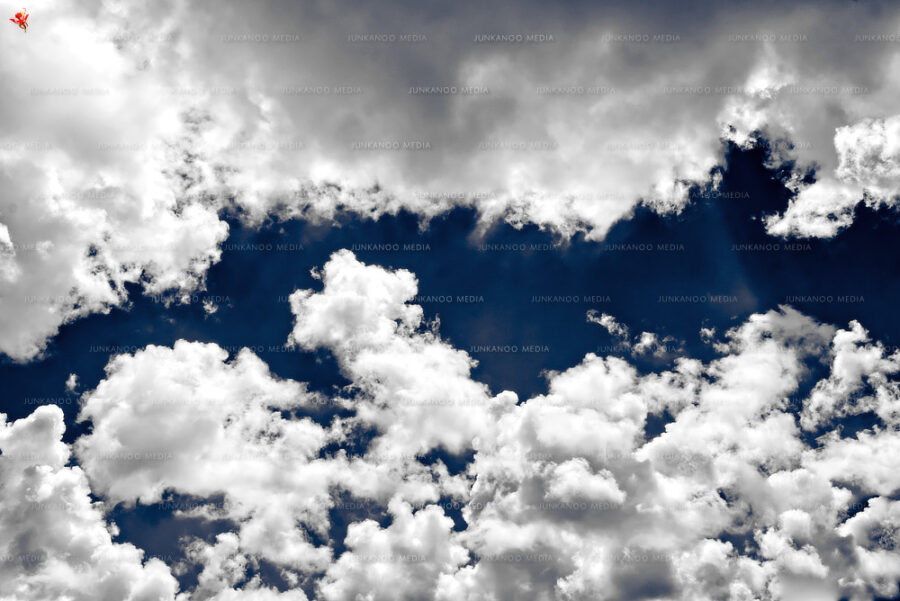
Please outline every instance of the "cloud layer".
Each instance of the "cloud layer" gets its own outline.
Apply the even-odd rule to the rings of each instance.
[[[0,111],[5,126],[0,143],[0,279],[0,352],[23,362],[38,356],[62,323],[127,303],[125,283],[139,283],[147,294],[167,293],[182,298],[200,286],[228,230],[222,212],[234,210],[256,224],[272,216],[327,220],[346,210],[368,218],[407,209],[427,218],[461,205],[476,207],[486,224],[501,218],[515,224],[535,223],[567,236],[580,231],[596,241],[642,202],[665,214],[682,210],[692,184],[704,184],[723,159],[723,143],[771,142],[771,165],[794,165],[791,206],[765,221],[772,236],[830,237],[851,223],[857,204],[895,206],[898,163],[896,8],[882,3],[806,4],[767,12],[754,3],[715,8],[657,3],[626,9],[577,3],[570,7],[524,2],[512,12],[458,6],[454,12],[403,4],[346,11],[320,3],[301,6],[273,0],[253,11],[226,1],[214,11],[176,0],[128,10],[103,2],[48,2],[33,14],[28,34],[3,35],[0,50],[18,58],[0,68],[7,90]],[[803,177],[811,168],[818,170],[815,184]]]
[[[188,513],[195,517],[229,519],[234,528],[214,539],[182,540],[201,575],[196,589],[179,593],[186,599],[359,599],[649,599],[868,599],[898,595],[900,556],[895,552],[900,481],[891,461],[898,444],[898,353],[890,354],[855,321],[845,329],[819,323],[789,307],[754,316],[712,342],[719,357],[707,363],[683,356],[669,370],[643,375],[625,359],[587,354],[576,366],[547,375],[547,393],[520,402],[510,391],[493,396],[469,374],[475,361],[446,342],[410,300],[418,291],[414,274],[362,264],[348,251],[339,251],[319,272],[322,289],[295,291],[290,304],[296,319],[290,342],[308,349],[329,349],[352,384],[330,398],[308,392],[302,383],[276,379],[248,349],[231,359],[217,345],[180,341],[172,348],[154,346],[113,359],[100,386],[84,395],[81,416],[93,429],[74,444],[80,467],[67,467],[60,411],[46,407],[2,429],[0,464],[9,482],[40,479],[0,504],[16,532],[40,532],[44,514],[19,511],[18,504],[52,495],[59,477],[73,481],[72,498],[54,519],[93,559],[115,552],[118,562],[98,576],[88,563],[59,552],[60,536],[4,536],[6,556],[32,552],[35,562],[10,566],[0,596],[66,590],[47,573],[81,574],[87,582],[111,582],[128,572],[135,599],[171,599],[175,589],[168,569],[156,560],[141,564],[140,550],[111,541],[98,508],[91,509],[87,486],[109,504],[152,503],[173,493],[211,500]],[[875,425],[857,432],[844,430],[842,417],[877,414]],[[464,471],[451,470],[440,453],[473,455]],[[664,414],[670,417],[661,434],[647,434],[647,420]],[[259,572],[262,562],[277,567],[282,592]],[[345,537],[331,539],[335,518],[349,521]]]

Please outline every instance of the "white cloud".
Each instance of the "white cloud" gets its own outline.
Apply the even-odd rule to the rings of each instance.
[[[900,502],[879,498],[870,499],[865,509],[848,520],[838,529],[841,534],[852,536],[859,559],[860,578],[866,582],[882,597],[898,596],[898,581],[900,581],[900,558],[896,552],[900,527]]]
[[[880,342],[872,343],[865,329],[855,320],[850,323],[850,329],[837,331],[832,341],[831,373],[829,377],[818,382],[805,402],[801,419],[803,427],[811,430],[830,423],[836,418],[872,411],[888,424],[896,425],[899,417],[897,400],[900,396],[897,383],[888,379],[900,369],[900,354],[895,353],[891,356],[885,356],[885,349]],[[863,389],[866,384],[871,388],[871,393]]]
[[[609,228],[643,202],[663,213],[682,211],[691,183],[706,183],[711,169],[722,163],[722,138],[747,147],[761,135],[773,140],[773,165],[796,159],[799,174],[817,165],[821,182],[846,180],[862,174],[871,193],[889,186],[895,157],[894,99],[900,85],[891,43],[865,42],[866,36],[896,30],[897,12],[876,13],[851,5],[803,5],[770,16],[751,7],[729,7],[728,11],[661,6],[623,10],[612,7],[575,17],[544,4],[509,15],[467,9],[447,16],[436,26],[426,12],[408,15],[402,28],[423,38],[418,43],[358,41],[366,35],[396,31],[397,22],[376,11],[352,15],[328,9],[290,21],[291,12],[260,11],[249,24],[238,10],[232,18],[192,16],[223,36],[272,31],[291,23],[296,44],[195,44],[194,85],[229,85],[232,93],[196,99],[209,109],[215,128],[197,143],[233,168],[224,178],[240,204],[259,220],[272,211],[310,218],[331,218],[340,207],[368,217],[408,209],[428,219],[455,205],[474,206],[485,221],[501,218],[515,224],[535,223],[568,236],[582,230],[589,239],[602,239]],[[844,213],[862,198],[859,188],[847,198],[830,188],[814,195],[794,181],[799,197],[779,228],[777,219],[769,224],[773,235],[831,236],[853,218]],[[476,36],[487,33],[526,34],[550,29],[551,43],[483,43]],[[842,212],[838,219],[803,207],[824,196]],[[224,51],[235,58],[226,70],[208,68]],[[285,64],[304,66],[303,76],[284,76]],[[271,58],[261,65],[250,57],[263,51]],[[296,53],[293,48],[318,49],[321,53]],[[863,139],[866,152],[850,152]],[[601,73],[585,65],[605,64]]]
[[[18,60],[5,62],[0,71],[9,91],[0,105],[0,115],[5,125],[0,141],[0,183],[4,191],[0,206],[0,274],[5,280],[0,301],[0,351],[21,362],[39,356],[61,325],[92,313],[105,312],[126,302],[125,283],[140,283],[148,295],[170,290],[183,294],[203,285],[204,272],[219,259],[218,244],[227,236],[228,226],[217,218],[217,208],[201,197],[189,140],[190,121],[184,117],[185,103],[160,102],[154,89],[159,77],[152,69],[141,70],[134,53],[119,51],[109,39],[123,21],[104,6],[93,8],[60,2],[47,2],[31,16],[32,28],[22,37],[4,36],[0,50]],[[146,27],[143,34],[151,37],[161,24]],[[128,19],[141,20],[136,10]]]
[[[627,360],[590,354],[570,369],[548,375],[548,392],[519,404],[515,393],[492,391],[471,377],[475,359],[444,341],[411,300],[418,289],[414,274],[365,265],[343,250],[322,268],[322,289],[294,292],[292,342],[305,349],[329,349],[354,387],[330,401],[355,412],[326,426],[295,416],[323,401],[296,382],[278,380],[247,350],[231,361],[218,346],[181,341],[113,359],[103,382],[85,397],[82,415],[94,428],[74,445],[81,467],[69,466],[60,410],[45,407],[12,424],[0,423],[0,576],[0,598],[173,599],[177,587],[168,568],[131,545],[117,543],[90,491],[113,503],[155,502],[167,491],[203,497],[224,494],[226,506],[195,511],[194,516],[231,518],[236,526],[212,543],[189,541],[189,557],[203,568],[196,599],[305,599],[300,589],[279,593],[257,578],[243,583],[241,571],[262,559],[275,564],[287,580],[323,573],[318,592],[325,599],[382,598],[735,598],[896,595],[899,566],[894,546],[898,406],[896,361],[855,322],[839,331],[787,308],[751,317],[715,346],[724,356],[708,364],[682,357],[670,371],[642,376]],[[132,7],[47,2],[26,35],[2,37],[4,96],[0,144],[0,351],[20,362],[39,356],[63,323],[127,304],[125,283],[140,283],[145,293],[180,296],[199,288],[228,231],[220,213],[236,205],[255,223],[272,214],[326,220],[345,209],[368,217],[408,209],[428,218],[457,205],[475,206],[485,222],[496,218],[599,239],[642,200],[662,213],[682,210],[688,188],[722,161],[721,137],[745,145],[762,135],[795,143],[774,148],[772,161],[819,167],[816,184],[790,183],[796,193],[785,213],[766,220],[770,235],[830,237],[851,224],[858,203],[896,205],[898,165],[897,56],[890,44],[851,43],[848,21],[864,34],[896,28],[896,15],[847,6],[804,6],[768,17],[748,9],[697,12],[693,7],[657,7],[660,13],[609,11],[603,22],[528,9],[513,17],[463,9],[430,30],[430,15],[411,14],[404,27],[427,34],[428,41],[407,47],[350,42],[346,36],[395,30],[396,14],[333,8],[205,11],[182,1]],[[886,425],[847,439],[832,431],[810,449],[788,407],[811,358],[829,363],[830,372],[803,401],[802,429],[829,428],[830,419],[872,410]],[[391,524],[351,523],[343,556],[312,542],[310,532],[326,539],[338,491],[385,504]],[[470,43],[471,22],[486,30],[555,28],[556,43],[536,46]],[[443,465],[424,466],[415,456],[436,448],[477,454],[467,472],[453,477]],[[377,431],[364,457],[319,455],[328,443],[344,444],[360,425]],[[831,44],[727,39],[777,30],[836,40]],[[674,44],[603,39],[604,34],[673,30],[682,38]],[[484,87],[487,94],[424,96],[408,93],[416,85]],[[459,534],[436,502],[442,496],[463,503],[468,529]],[[299,43],[226,41],[222,36],[295,31]],[[652,441],[643,436],[647,416],[667,410],[676,418]],[[587,316],[624,339],[630,330],[607,315]],[[301,92],[307,86],[360,87],[348,95]],[[725,532],[748,539],[758,553],[716,539]],[[876,495],[862,512],[843,520],[860,495]],[[644,331],[634,349],[659,347],[658,336]],[[428,143],[428,150],[392,150],[404,141]]]
[[[412,600],[431,597],[443,580],[468,561],[468,553],[452,535],[452,521],[436,506],[430,506],[413,513],[409,504],[395,500],[390,503],[389,510],[393,520],[390,526],[383,528],[370,519],[350,525],[345,542],[349,549],[329,569],[320,587],[321,598],[331,601],[352,601],[363,598],[373,601],[392,600]]]
[[[65,385],[67,391],[71,392],[75,392],[78,386],[78,378],[77,374],[71,373],[66,380]]]
[[[167,566],[157,558],[144,561],[144,552],[130,544],[111,542],[118,530],[104,522],[101,503],[92,502],[86,477],[80,467],[67,467],[70,449],[60,440],[65,428],[61,409],[53,406],[37,408],[29,417],[7,424],[5,414],[0,414],[0,510],[0,598],[19,601],[55,599],[86,601],[102,598],[156,601],[173,600],[178,585]]]
[[[585,499],[594,502],[606,502],[614,504],[621,504],[627,496],[618,486],[612,473],[605,469],[596,474],[592,472],[588,463],[584,458],[576,458],[557,465],[553,467],[545,497],[564,502],[568,502]]]
[[[107,366],[107,378],[85,397],[80,419],[92,421],[93,431],[76,443],[78,456],[95,489],[114,503],[159,502],[167,489],[202,498],[225,494],[224,506],[195,512],[201,515],[225,517],[239,523],[241,550],[292,570],[324,568],[330,561],[331,549],[312,544],[306,534],[294,526],[300,521],[322,536],[327,532],[331,487],[347,467],[346,461],[327,462],[318,458],[319,449],[338,435],[308,419],[286,419],[280,412],[312,407],[316,398],[298,383],[273,379],[264,363],[246,348],[229,364],[226,351],[216,345],[178,341],[173,348],[150,346],[134,355],[119,355]]]
[[[483,562],[456,574],[455,584],[480,599],[478,591],[501,591],[498,596],[527,593],[565,598],[642,596],[651,593],[678,598],[710,598],[730,594],[737,598],[762,598],[767,591],[786,590],[811,577],[809,586],[838,590],[841,574],[856,574],[849,559],[836,554],[838,516],[850,503],[853,495],[841,486],[850,462],[810,471],[796,468],[810,460],[793,418],[786,410],[786,399],[806,373],[804,358],[825,356],[835,331],[785,307],[782,311],[752,316],[744,325],[728,332],[724,357],[704,366],[681,359],[677,373],[637,377],[622,360],[588,356],[581,365],[551,377],[549,395],[532,399],[504,415],[496,446],[478,448],[474,471],[477,476],[466,516],[469,527],[461,536],[475,555],[538,558],[539,568],[527,561]],[[577,463],[612,477],[625,502],[579,503],[573,498],[564,503],[557,471],[570,472]],[[642,428],[647,411],[660,412],[665,407],[676,417],[662,435],[644,442]],[[762,559],[750,558],[745,551],[714,539],[725,532],[750,535],[759,546]],[[873,472],[870,481],[882,481],[884,471]],[[877,490],[882,494],[892,486],[886,483]],[[591,480],[582,474],[583,490]]]
[[[675,338],[671,336],[666,336],[661,339],[656,333],[648,332],[642,332],[636,343],[632,346],[632,356],[651,355],[657,358],[665,358],[673,355],[683,347],[682,342],[677,349],[674,344]]]
[[[863,190],[877,199],[894,200],[899,192],[897,183],[900,178],[900,114],[884,119],[868,119],[837,129],[835,135],[835,146],[840,160],[836,173],[837,177],[845,182],[858,184]]]
[[[18,452],[42,452],[60,473],[88,475],[94,492],[112,503],[156,502],[167,491],[199,497],[224,496],[224,505],[191,511],[195,517],[232,519],[235,527],[211,542],[187,541],[189,558],[202,569],[198,589],[180,593],[184,599],[303,599],[298,582],[314,575],[317,598],[341,600],[368,594],[372,599],[639,598],[758,598],[809,595],[863,599],[893,594],[898,566],[892,546],[893,495],[900,485],[893,462],[900,439],[894,429],[878,426],[845,438],[827,422],[810,421],[814,406],[834,415],[847,415],[845,404],[865,380],[874,386],[873,399],[862,404],[893,420],[899,404],[892,385],[896,361],[854,321],[845,330],[819,323],[789,307],[753,316],[724,334],[717,346],[722,356],[706,364],[683,356],[671,370],[643,375],[624,358],[590,354],[570,369],[548,373],[548,391],[519,404],[513,393],[495,395],[471,377],[472,359],[446,342],[411,301],[418,289],[413,273],[362,264],[349,251],[339,251],[319,271],[322,289],[295,291],[290,301],[296,320],[289,340],[306,349],[330,349],[352,386],[333,400],[308,392],[302,383],[275,379],[260,359],[245,349],[232,360],[218,345],[180,341],[172,348],[154,346],[112,359],[103,382],[85,394],[82,418],[91,420],[93,429],[74,444],[82,468],[66,468],[59,409],[43,408],[19,424],[40,423],[53,435],[15,437]],[[343,555],[310,539],[310,532],[327,541],[339,493],[387,507],[386,523],[360,517],[349,524]],[[439,462],[427,467],[416,456],[436,448],[476,452],[465,472],[454,476]],[[811,360],[831,367],[803,402],[806,418],[798,426],[789,401],[807,377]],[[361,427],[376,429],[364,455],[320,453],[331,442],[343,447]],[[353,410],[354,415],[322,425],[300,416],[325,401]],[[258,575],[244,579],[262,560],[275,565],[295,590],[279,594]],[[666,410],[674,419],[650,440],[643,432],[648,416]],[[458,533],[439,499],[459,503],[467,527]],[[125,545],[134,569],[169,575],[154,561],[140,569],[139,552]],[[831,428],[810,447],[799,426]],[[871,496],[866,509],[847,520],[852,506]],[[32,528],[29,518],[16,527]]]
[[[868,206],[886,205],[892,207],[897,205],[900,192],[897,182],[900,175],[900,115],[894,115],[886,118],[868,119],[837,128],[833,137],[838,163],[833,175],[826,172],[821,180],[811,185],[793,184],[797,194],[784,214],[770,216],[767,220],[767,231],[771,234],[786,237],[794,234],[803,237],[831,237],[853,222],[855,209],[864,200]]]
[[[202,302],[203,311],[208,315],[212,315],[216,313],[219,308],[217,304],[210,300],[206,299]]]
[[[595,323],[603,327],[612,335],[621,338],[629,338],[629,331],[628,327],[618,322],[615,317],[606,313],[602,313],[598,318],[596,310],[592,309],[587,312],[587,322]]]
[[[196,539],[188,546],[187,555],[196,564],[204,566],[198,577],[198,585],[189,595],[183,594],[178,599],[198,601],[307,601],[307,597],[302,589],[296,588],[281,592],[261,584],[259,577],[255,576],[238,588],[234,587],[245,579],[246,571],[254,566],[254,561],[242,553],[239,537],[231,533],[224,533],[217,536],[214,545]]]
[[[416,295],[417,283],[413,274],[405,270],[389,271],[380,267],[363,265],[350,251],[342,250],[333,254],[320,275],[324,286],[322,291],[299,290],[290,295],[291,309],[297,319],[289,341],[306,349],[324,347],[334,352],[342,371],[364,392],[353,404],[359,420],[380,430],[382,435],[373,442],[376,454],[410,456],[441,447],[455,454],[470,448],[474,438],[482,436],[492,428],[493,416],[515,402],[515,395],[507,392],[492,398],[486,385],[471,380],[470,371],[477,363],[468,354],[442,341],[439,335],[424,326],[422,307],[407,303]]]
[[[657,358],[665,358],[673,355],[675,350],[674,345],[675,339],[670,336],[665,336],[661,340],[657,334],[652,332],[642,332],[638,335],[632,337],[629,328],[616,320],[614,316],[604,313],[598,317],[596,310],[592,309],[587,312],[587,322],[595,323],[603,327],[613,336],[620,339],[622,350],[631,350],[631,355],[635,357],[650,355]]]

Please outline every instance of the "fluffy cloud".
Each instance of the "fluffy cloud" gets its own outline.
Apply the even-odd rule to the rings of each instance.
[[[177,585],[167,566],[158,559],[144,560],[142,551],[130,544],[114,543],[115,526],[104,523],[102,505],[92,501],[87,480],[80,467],[67,467],[70,455],[68,446],[60,441],[65,428],[61,410],[53,406],[39,407],[29,417],[10,423],[0,414],[0,519],[0,599],[18,601],[56,599],[86,601],[96,599],[118,599],[132,601],[173,601]]]
[[[453,583],[473,598],[512,598],[518,595],[571,599],[668,597],[673,598],[761,598],[799,578],[813,577],[824,586],[834,588],[838,577],[815,562],[816,549],[833,545],[836,516],[851,500],[851,493],[798,468],[806,448],[785,403],[805,372],[804,359],[825,353],[834,330],[788,309],[752,317],[745,325],[730,332],[722,348],[728,354],[704,367],[689,359],[679,360],[676,371],[641,377],[622,360],[588,355],[581,365],[549,377],[549,395],[533,398],[503,416],[496,447],[479,448],[472,471],[477,476],[465,515],[469,526],[461,535],[474,555],[488,559],[459,571]],[[805,551],[793,551],[800,534],[781,525],[792,511],[812,512],[818,529]],[[642,430],[647,416],[665,409],[676,417],[660,436],[647,441]],[[753,547],[744,549],[717,539],[727,535],[748,536]],[[566,496],[563,476],[579,473],[578,495]],[[788,489],[780,482],[806,481]],[[848,567],[834,566],[836,574]]]
[[[892,199],[898,195],[897,182],[900,177],[900,116],[892,116],[886,119],[867,119],[852,125],[838,128],[835,135],[835,146],[838,153],[839,164],[835,174],[842,180],[859,185],[868,194],[880,200]]]
[[[466,473],[471,480],[462,511],[468,528],[451,538],[474,558],[454,570],[437,556],[430,557],[420,575],[441,573],[440,578],[419,583],[438,598],[643,598],[663,595],[678,598],[765,598],[805,594],[865,596],[891,589],[873,574],[891,574],[891,567],[864,569],[858,559],[862,554],[840,528],[848,510],[868,495],[887,495],[898,487],[883,460],[875,461],[875,450],[891,445],[895,435],[878,429],[848,440],[835,431],[821,448],[809,448],[792,413],[789,398],[809,375],[809,361],[831,362],[832,374],[817,387],[828,388],[830,379],[848,379],[859,370],[871,374],[888,389],[880,395],[883,408],[897,407],[897,396],[889,396],[890,363],[856,366],[844,357],[855,343],[868,340],[855,322],[847,331],[818,323],[786,306],[779,310],[753,316],[715,344],[723,356],[706,366],[690,358],[678,359],[674,371],[642,376],[623,359],[588,355],[580,365],[548,376],[549,393],[502,409],[497,425],[472,440],[476,458]],[[324,340],[336,353],[348,377],[357,382],[362,375],[392,390],[393,371],[360,371],[354,359],[373,346],[391,348],[390,340],[410,326],[420,327],[420,313],[398,303],[416,293],[410,274],[362,266],[348,253],[338,253],[324,269],[322,293],[302,291],[295,296],[295,341]],[[366,319],[371,328],[352,327],[362,335],[350,336],[327,318],[342,311],[365,316],[360,298],[376,298]],[[647,440],[643,432],[647,415],[665,410],[675,417],[661,436]],[[333,591],[362,590],[373,585],[364,574],[341,571],[344,584]],[[402,563],[385,572],[388,582],[416,568]],[[372,538],[390,535],[369,522]],[[428,440],[429,427],[422,427],[419,440]],[[815,388],[804,404],[817,403]],[[734,537],[743,543],[723,542],[722,537]]]
[[[201,568],[197,588],[179,594],[186,599],[305,599],[301,581],[320,599],[473,599],[679,599],[854,598],[895,595],[899,564],[894,546],[898,481],[892,460],[900,443],[893,420],[900,402],[893,381],[897,362],[854,321],[845,330],[819,323],[789,307],[755,315],[714,342],[720,357],[707,363],[681,356],[669,370],[643,375],[625,359],[589,353],[577,366],[547,374],[547,392],[519,403],[512,393],[491,394],[469,376],[473,360],[444,341],[413,304],[417,284],[412,273],[362,264],[348,251],[339,251],[319,272],[322,289],[295,291],[290,304],[297,320],[289,340],[307,349],[329,348],[353,385],[328,402],[299,383],[274,379],[261,360],[245,350],[232,360],[216,345],[180,341],[172,348],[152,347],[113,359],[103,383],[85,395],[82,415],[94,428],[75,443],[82,468],[66,468],[59,410],[44,408],[7,429],[25,447],[1,446],[0,463],[32,448],[59,472],[83,479],[84,468],[94,492],[112,503],[154,502],[170,492],[210,498],[224,495],[225,503],[192,511],[194,517],[229,518],[234,527],[211,541],[186,541],[188,560]],[[383,508],[383,518],[350,517],[344,540],[331,540],[331,510],[340,512],[346,495]],[[162,564],[140,564],[140,551],[102,537],[86,545],[128,550],[129,564],[171,597],[175,590]],[[455,476],[439,461],[426,465],[421,454],[439,448],[451,452],[474,451],[473,461]],[[866,409],[883,416],[881,424],[847,437],[833,420]],[[324,425],[305,416],[325,401],[351,412]],[[277,566],[291,590],[279,592],[261,577],[261,561]],[[665,413],[672,417],[659,436],[646,435],[647,417]],[[349,452],[361,430],[373,432],[363,452]],[[824,378],[810,383],[814,362],[829,367]],[[42,424],[51,434],[26,436],[26,424]],[[455,527],[448,508],[460,508],[465,528]],[[54,548],[51,540],[35,539],[34,550]],[[99,511],[91,510],[93,528],[103,528]],[[26,579],[27,567],[17,567],[13,577]],[[30,516],[15,527],[33,528]]]
[[[896,552],[898,535],[900,503],[882,498],[871,499],[864,510],[846,521],[840,528],[841,534],[851,536],[856,546],[856,550],[859,557],[859,567],[863,580],[872,583],[872,587],[880,595],[885,597],[897,595],[900,578],[900,558]]]
[[[468,552],[452,535],[453,522],[436,506],[430,506],[414,513],[409,505],[397,500],[391,502],[389,510],[393,520],[390,526],[382,528],[372,519],[350,525],[345,542],[349,548],[329,569],[320,587],[321,597],[331,601],[352,601],[362,598],[376,601],[421,599],[439,586],[442,579],[447,577],[468,561]]]
[[[784,236],[792,235],[830,237],[853,222],[855,208],[861,201],[870,206],[896,206],[900,192],[897,183],[900,172],[900,116],[895,115],[887,118],[869,119],[835,129],[834,142],[838,163],[833,175],[826,172],[823,178],[811,185],[793,184],[799,192],[783,215],[773,215],[766,220],[769,233]]]
[[[320,535],[327,535],[331,485],[347,466],[341,461],[327,462],[318,458],[319,450],[337,435],[308,419],[286,419],[281,413],[314,406],[315,400],[299,383],[274,379],[263,362],[245,348],[231,363],[226,362],[228,353],[216,345],[180,341],[172,348],[150,346],[136,354],[116,357],[107,368],[107,379],[86,396],[80,419],[92,421],[94,431],[77,442],[78,457],[96,489],[113,503],[159,502],[167,490],[206,499],[224,493],[223,506],[197,510],[200,515],[230,519],[240,524],[240,550],[289,569],[317,570],[329,565],[331,549],[314,545],[306,534],[293,526],[301,522]]]
[[[3,291],[0,300],[0,351],[21,362],[38,356],[61,325],[94,312],[105,312],[126,302],[125,283],[140,283],[146,293],[188,292],[202,285],[205,270],[219,258],[218,244],[227,236],[228,227],[218,217],[216,208],[197,194],[202,186],[195,169],[198,156],[191,154],[189,137],[192,124],[184,103],[158,102],[154,88],[158,74],[142,67],[134,53],[120,51],[110,39],[123,21],[106,7],[49,2],[30,18],[34,26],[23,37],[4,36],[0,48],[18,60],[5,62],[0,71],[9,91],[0,104],[0,115],[5,125],[0,141],[0,183],[4,191],[0,206],[0,275]]]
[[[829,423],[836,417],[845,417],[871,411],[877,414],[885,423],[895,427],[898,423],[898,408],[895,402],[899,395],[897,384],[889,378],[900,369],[900,352],[887,356],[883,345],[879,342],[872,343],[865,329],[855,319],[848,330],[839,330],[832,339],[831,372],[829,377],[818,382],[805,402],[801,419],[803,427],[811,430]]]
[[[282,592],[262,584],[258,574],[238,588],[234,588],[244,580],[248,570],[254,567],[254,560],[248,557],[241,549],[240,537],[232,533],[224,533],[217,536],[213,545],[199,540],[192,541],[187,548],[187,555],[193,563],[203,566],[198,578],[198,586],[189,594],[181,594],[178,600],[211,601],[307,601],[307,597],[302,589],[296,588]]]
[[[659,5],[626,11],[606,6],[600,14],[585,6],[578,17],[553,7],[529,4],[512,15],[460,8],[436,26],[427,11],[406,16],[400,32],[389,10],[348,14],[323,8],[296,21],[294,46],[316,50],[310,62],[271,41],[260,45],[273,59],[264,66],[241,70],[252,52],[242,43],[225,49],[238,60],[228,74],[214,73],[209,79],[231,78],[234,94],[216,101],[221,117],[242,119],[246,127],[227,126],[236,145],[219,136],[213,142],[226,149],[236,168],[229,180],[240,203],[260,218],[273,209],[292,215],[330,217],[338,205],[368,216],[407,208],[428,218],[456,204],[475,206],[486,220],[504,218],[515,224],[536,223],[566,235],[583,230],[595,240],[642,201],[662,212],[681,211],[691,184],[706,181],[712,168],[722,163],[722,139],[749,146],[763,137],[773,140],[773,164],[796,160],[799,174],[817,165],[823,178],[843,178],[850,161],[846,148],[854,136],[867,138],[866,164],[891,165],[893,104],[898,82],[891,45],[877,39],[877,34],[893,33],[899,15],[847,5],[800,5],[770,17],[750,7],[729,7],[729,11]],[[783,219],[784,225],[769,224],[773,235],[833,236],[836,227],[827,228],[800,209],[808,203],[801,196]],[[273,12],[256,14],[251,24],[218,19],[214,25],[224,38],[263,36],[287,21]],[[282,66],[287,55],[305,66],[304,77],[283,77]],[[303,145],[275,144],[279,132],[302,132]],[[263,127],[252,125],[259,113],[266,117]],[[216,50],[208,48],[200,55],[210,61]],[[839,201],[852,207],[862,196]],[[589,66],[603,63],[601,73]]]
[[[330,509],[341,506],[332,494],[344,491],[357,498],[384,503],[395,517],[385,536],[407,541],[410,529],[444,533],[442,538],[422,548],[405,549],[419,554],[418,571],[450,535],[452,522],[437,505],[413,514],[407,498],[417,505],[460,494],[462,479],[451,476],[440,462],[428,468],[416,458],[436,447],[458,453],[471,447],[473,438],[488,428],[490,409],[514,403],[514,394],[491,399],[485,386],[467,378],[473,360],[441,341],[435,333],[420,328],[422,308],[405,304],[416,292],[415,279],[409,272],[393,272],[359,263],[349,252],[336,254],[323,270],[324,291],[297,291],[291,301],[298,320],[291,339],[312,349],[318,343],[334,350],[361,392],[354,399],[327,401],[356,409],[355,419],[336,419],[329,429],[306,419],[286,419],[284,412],[317,410],[326,399],[308,393],[300,383],[272,379],[265,365],[246,349],[229,363],[226,352],[214,344],[179,342],[172,348],[151,346],[132,355],[117,356],[107,367],[107,378],[85,397],[81,418],[93,422],[92,432],[77,442],[78,455],[96,489],[113,503],[158,502],[168,491],[205,499],[224,494],[224,503],[192,511],[193,516],[231,519],[238,529],[213,543],[191,542],[188,555],[203,567],[196,598],[228,599],[230,594],[263,594],[266,589],[257,580],[241,584],[244,571],[263,559],[281,567],[286,578],[325,571],[322,591],[326,598],[352,598],[353,578],[369,578],[375,565],[392,566],[392,558],[366,559],[375,552],[398,553],[403,549],[373,546],[366,533],[379,531],[377,523],[352,525],[345,543],[352,549],[331,566],[331,546],[314,546],[305,529],[328,540]],[[320,456],[328,443],[341,443],[361,426],[384,429],[361,458],[341,450],[333,456]],[[453,551],[451,560],[441,559],[431,580],[465,562],[465,551]],[[408,598],[416,598],[423,580],[416,573],[406,586]],[[396,598],[398,583],[380,578],[384,598]],[[408,370],[411,361],[421,369]]]
[[[291,309],[297,319],[289,341],[306,349],[327,348],[335,354],[345,375],[365,392],[354,405],[358,419],[383,432],[374,442],[374,451],[387,455],[411,456],[440,447],[455,454],[471,448],[472,440],[489,432],[494,416],[516,402],[515,394],[507,392],[492,398],[486,385],[471,380],[469,371],[477,364],[468,354],[442,341],[436,332],[424,326],[422,307],[407,303],[416,295],[417,285],[414,275],[405,270],[391,271],[359,262],[351,252],[344,250],[334,254],[319,275],[324,286],[322,291],[298,290],[290,296]]]

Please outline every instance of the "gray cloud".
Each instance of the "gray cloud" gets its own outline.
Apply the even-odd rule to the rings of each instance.
[[[894,205],[897,199],[895,106],[900,22],[896,8],[884,3],[811,3],[787,7],[773,3],[667,4],[522,3],[500,7],[397,3],[349,8],[321,3],[264,2],[252,9],[229,1],[210,7],[175,0],[127,9],[99,3],[41,8],[27,34],[3,37],[1,51],[18,59],[0,67],[8,92],[0,103],[5,128],[0,143],[5,193],[0,203],[0,273],[5,282],[0,350],[19,361],[36,357],[63,322],[125,303],[124,282],[146,281],[149,293],[173,290],[181,297],[199,287],[227,232],[220,212],[236,203],[252,223],[272,215],[325,220],[344,210],[368,217],[407,209],[427,218],[461,205],[476,207],[486,224],[501,218],[515,224],[534,223],[567,236],[579,230],[596,240],[642,201],[662,212],[678,212],[686,204],[689,185],[708,180],[710,170],[722,162],[723,140],[752,145],[758,132],[776,141],[773,163],[796,159],[799,173],[817,165],[821,176],[814,186],[792,179],[797,196],[784,214],[771,216],[766,226],[776,236],[831,236],[850,223],[857,203]]]

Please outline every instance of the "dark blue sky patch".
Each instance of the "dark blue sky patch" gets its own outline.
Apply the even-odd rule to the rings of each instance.
[[[377,437],[379,433],[377,429],[373,427],[365,427],[356,423],[353,429],[349,431],[347,440],[340,442],[331,442],[322,447],[319,451],[318,458],[330,458],[336,456],[341,450],[349,457],[361,457],[365,455],[371,442]]]
[[[152,504],[118,505],[107,514],[107,519],[119,527],[120,533],[114,540],[118,542],[129,542],[145,551],[145,560],[155,556],[171,566],[186,559],[184,545],[187,539],[200,539],[213,544],[217,534],[234,530],[236,526],[229,520],[207,520],[203,518],[176,516],[177,511],[188,511],[206,503],[213,507],[221,507],[225,500],[221,497],[202,499],[185,495],[167,493],[161,502]],[[186,590],[196,586],[200,568],[187,561],[190,570],[177,576],[181,589]]]
[[[877,497],[874,495],[862,495],[858,487],[852,486],[850,489],[854,496],[854,500],[843,513],[844,521],[867,509],[869,500]]]
[[[452,454],[442,447],[434,449],[419,457],[419,461],[425,465],[432,465],[438,462],[443,463],[447,468],[450,475],[457,475],[464,472],[474,459],[475,454],[474,450],[468,450],[459,454]]]
[[[330,526],[329,533],[336,559],[348,549],[344,543],[349,524],[368,519],[375,521],[383,528],[387,528],[393,521],[393,517],[387,511],[387,507],[369,499],[358,498],[345,491],[339,491],[334,495],[335,501],[334,507],[329,511]]]
[[[646,442],[652,440],[665,432],[666,425],[675,421],[675,417],[673,417],[667,408],[660,414],[647,413],[644,429],[644,435]]]
[[[453,531],[460,532],[465,530],[468,526],[463,516],[462,510],[466,507],[466,502],[462,501],[447,496],[443,496],[438,500],[438,504],[441,508],[446,516],[450,517],[453,521]]]

